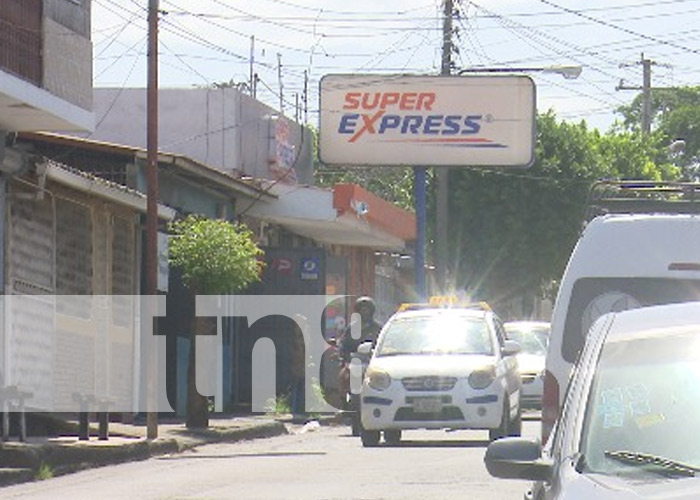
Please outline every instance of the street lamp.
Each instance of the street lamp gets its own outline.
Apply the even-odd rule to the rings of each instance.
[[[582,71],[582,67],[578,65],[553,65],[555,66],[543,67],[518,67],[514,68],[502,67],[490,67],[486,68],[476,67],[463,69],[458,72],[458,76],[469,73],[522,73],[537,72],[555,74],[559,74],[568,79],[575,79],[579,77]]]
[[[448,208],[448,174],[449,170],[445,168],[438,171],[437,179],[438,181],[436,197],[436,219],[441,222],[437,229],[437,247],[436,256],[439,281],[442,287],[446,287],[448,271],[447,267],[448,255],[447,243],[448,235],[448,221],[449,217]],[[474,73],[527,73],[534,72],[560,74],[567,79],[575,79],[579,77],[582,71],[582,67],[578,65],[555,65],[546,67],[475,67],[458,70],[457,75],[462,75]]]

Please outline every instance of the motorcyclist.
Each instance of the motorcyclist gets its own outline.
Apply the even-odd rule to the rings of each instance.
[[[359,314],[359,326],[357,318],[348,325],[344,330],[339,342],[339,348],[345,360],[349,360],[352,353],[356,352],[360,344],[370,341],[375,343],[382,326],[374,317],[376,312],[376,306],[374,301],[371,297],[365,296],[361,296],[355,302],[353,311]],[[352,331],[359,329],[361,336],[357,339],[353,338]]]
[[[340,385],[342,393],[348,395],[349,409],[352,413],[352,435],[360,435],[360,420],[359,416],[360,408],[359,395],[350,393],[350,364],[360,345],[366,342],[376,343],[377,338],[382,326],[374,317],[376,310],[376,306],[374,300],[366,295],[357,299],[354,306],[354,311],[360,316],[352,321],[345,329],[337,344],[344,364],[340,374]],[[352,334],[354,330],[359,330],[360,334],[359,338],[353,338]],[[364,369],[370,359],[361,359]]]

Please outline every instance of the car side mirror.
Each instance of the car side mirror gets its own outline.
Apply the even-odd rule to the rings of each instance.
[[[504,345],[501,351],[502,351],[503,356],[512,356],[516,355],[521,352],[521,347],[519,343],[515,341],[511,340],[505,340]]]
[[[547,481],[551,479],[553,467],[551,460],[542,458],[542,447],[539,441],[525,438],[514,438],[498,439],[489,445],[485,453],[484,462],[489,474],[494,477],[508,479],[521,479],[535,481]]]
[[[371,354],[373,345],[372,342],[364,342],[358,346],[357,353],[363,355],[369,355]]]

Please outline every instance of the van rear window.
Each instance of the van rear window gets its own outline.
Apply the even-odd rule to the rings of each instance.
[[[606,313],[647,306],[700,300],[700,280],[686,280],[666,278],[584,278],[577,281],[574,285],[565,323],[562,345],[562,357],[569,363],[575,363],[589,328],[597,318]]]

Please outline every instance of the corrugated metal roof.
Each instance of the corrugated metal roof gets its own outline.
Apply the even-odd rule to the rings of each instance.
[[[275,196],[263,187],[263,181],[245,176],[240,171],[227,172],[199,162],[183,155],[159,152],[158,157],[159,163],[172,166],[184,173],[196,176],[198,180],[207,180],[218,187],[234,191],[252,197],[267,197],[274,200]],[[67,146],[101,152],[145,159],[147,151],[143,149],[135,147],[48,132],[23,132],[18,135],[26,140],[42,141],[53,144]]]

